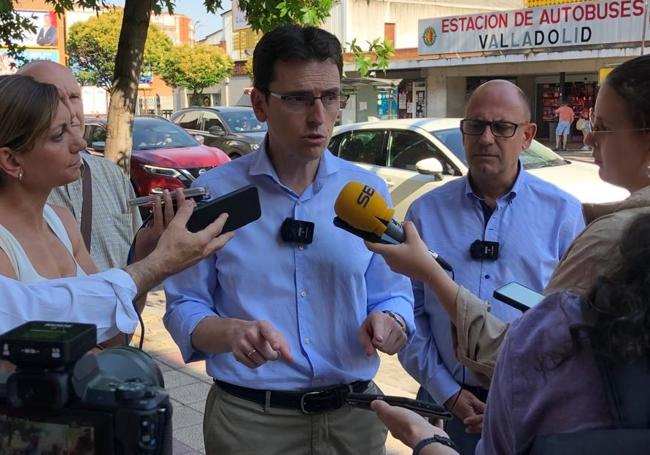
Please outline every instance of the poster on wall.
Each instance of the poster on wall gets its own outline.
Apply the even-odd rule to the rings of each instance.
[[[59,63],[59,53],[57,49],[50,50],[30,49],[26,49],[23,53],[24,58],[28,61],[35,60],[50,60]],[[7,54],[6,50],[0,50],[0,75],[8,75],[16,73],[17,69],[23,64],[16,61]],[[12,68],[12,62],[14,65]]]
[[[36,28],[36,32],[26,32],[21,45],[28,47],[56,47],[58,44],[58,19],[55,12],[39,11],[18,11],[18,14],[24,18],[30,19],[32,23]]]

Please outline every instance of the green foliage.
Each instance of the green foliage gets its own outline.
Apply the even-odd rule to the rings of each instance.
[[[239,4],[241,9],[246,13],[248,22],[253,30],[265,33],[281,25],[292,24],[319,26],[329,15],[334,0],[240,0]],[[207,4],[209,0],[205,0]]]
[[[389,65],[390,59],[396,52],[390,40],[377,38],[371,42],[367,40],[368,49],[364,50],[361,46],[357,44],[355,39],[348,43],[349,51],[353,54],[353,58],[360,75],[366,78],[371,71],[378,70],[385,72]]]
[[[123,17],[123,10],[115,9],[91,18],[85,22],[78,22],[70,28],[67,44],[67,50],[70,60],[70,65],[81,83],[92,85],[103,85],[110,90],[114,73],[118,44]],[[143,69],[155,71],[160,67],[164,57],[172,49],[172,42],[155,24],[150,24],[145,47]]]
[[[192,91],[195,99],[206,88],[219,83],[231,75],[234,66],[232,60],[222,48],[217,46],[204,44],[187,45],[175,46],[167,52],[159,68],[158,73],[165,83],[174,87],[182,87]]]

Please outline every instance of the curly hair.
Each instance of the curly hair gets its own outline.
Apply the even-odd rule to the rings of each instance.
[[[591,327],[588,331],[593,350],[607,359],[616,362],[628,362],[642,358],[650,358],[650,213],[639,216],[632,221],[622,238],[619,246],[621,261],[609,276],[600,276],[586,298],[587,308],[586,317]]]

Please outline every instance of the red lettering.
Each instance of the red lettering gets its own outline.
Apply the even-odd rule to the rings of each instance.
[[[631,7],[630,2],[627,0],[621,2],[621,12],[620,17],[630,17],[631,15],[630,9]]]
[[[477,30],[481,30],[485,28],[485,16],[477,16],[475,20],[475,25]]]
[[[587,3],[585,6],[585,20],[590,21],[591,21],[595,19],[595,13],[596,5],[592,3]]]
[[[584,18],[585,12],[581,5],[577,5],[575,9],[574,7],[573,14],[573,20],[576,21],[582,21]]]
[[[441,25],[442,33],[448,33],[449,31],[448,25],[449,23],[449,19],[445,18],[443,19],[442,20]]]
[[[645,14],[644,0],[635,0],[633,3],[633,14],[636,16],[640,16]]]
[[[568,22],[569,18],[569,14],[572,8],[572,6],[563,6],[562,8],[561,6],[558,16],[558,22],[562,21],[563,22]]]
[[[466,25],[467,17],[461,17],[459,18],[460,24],[460,29],[461,31],[465,31],[466,29]]]
[[[620,6],[619,2],[613,2],[609,3],[609,17],[613,19],[619,17],[620,15],[620,10],[619,6]]]
[[[540,21],[540,25],[543,24],[550,24],[550,20],[547,9],[543,9],[541,14]]]
[[[525,21],[524,25],[528,26],[532,26],[533,24],[533,11],[531,10],[526,10],[525,13]]]
[[[474,20],[471,16],[467,18],[467,25],[464,31],[476,30],[475,26],[474,25]]]
[[[514,25],[517,26],[523,26],[525,22],[524,13],[520,11],[515,11],[514,18]]]

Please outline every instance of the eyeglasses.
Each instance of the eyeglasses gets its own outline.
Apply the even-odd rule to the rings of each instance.
[[[596,123],[595,117],[593,115],[590,117],[590,121],[592,128],[591,133],[595,136],[604,135],[608,135],[618,133],[626,133],[639,132],[650,131],[650,127],[642,128],[623,129],[617,130],[609,130],[601,129]]]
[[[482,135],[484,132],[486,127],[489,126],[491,132],[495,137],[508,138],[514,135],[518,127],[528,123],[519,124],[506,121],[486,121],[475,119],[463,119],[460,123],[460,128],[462,133],[467,135],[478,136]]]
[[[308,94],[284,95],[278,94],[267,90],[266,92],[270,95],[283,101],[288,110],[295,113],[307,113],[312,107],[317,99],[321,101],[326,111],[333,113],[345,108],[350,95],[335,93],[327,93],[320,96],[315,96]]]

